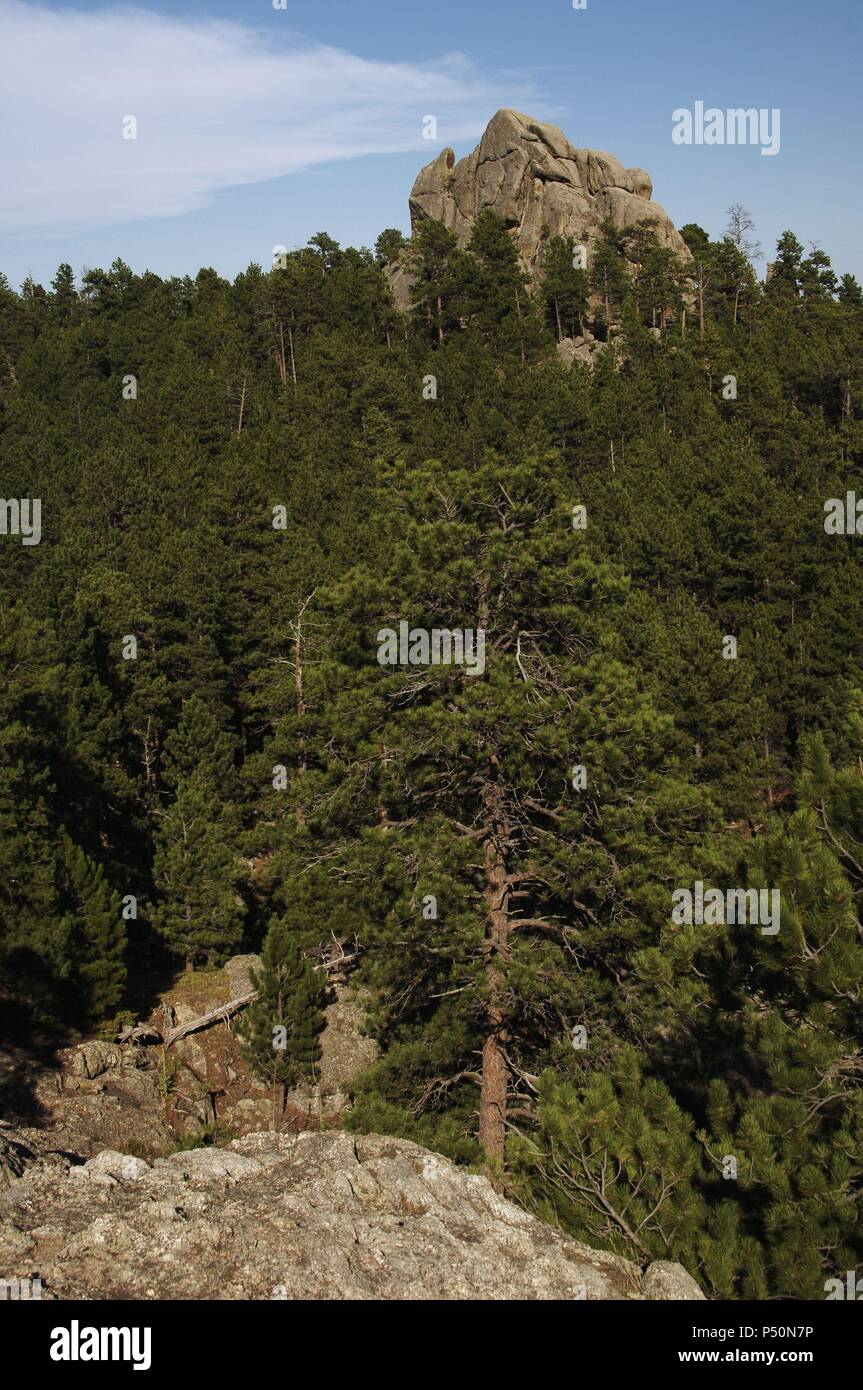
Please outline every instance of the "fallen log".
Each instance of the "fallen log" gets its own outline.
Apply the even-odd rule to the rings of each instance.
[[[188,1022],[170,1029],[165,1034],[163,1040],[165,1046],[169,1047],[180,1038],[220,1021],[227,1021],[229,1017],[255,1000],[257,996],[257,991],[251,992],[220,1005],[207,1013]]]
[[[221,1021],[227,1022],[228,1018],[257,999],[257,991],[251,991],[213,1009],[207,1013],[181,1025],[167,1029],[162,1040],[166,1048],[184,1036]],[[332,948],[328,948],[330,956],[312,968],[328,975],[334,975],[352,970],[359,960],[360,951],[355,937],[352,951],[345,952],[343,944],[335,942],[339,955],[333,955]]]

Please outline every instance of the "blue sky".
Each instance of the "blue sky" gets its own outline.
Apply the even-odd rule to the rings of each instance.
[[[747,206],[768,253],[785,227],[828,251],[837,269],[863,276],[863,227],[859,148],[862,111],[863,4],[858,0],[589,0],[585,10],[573,10],[572,0],[287,0],[286,10],[274,10],[272,0],[171,0],[133,5],[0,0],[0,129],[0,268],[16,285],[29,273],[46,285],[63,259],[79,271],[121,257],[136,269],[183,275],[208,264],[231,277],[253,260],[268,265],[275,245],[294,247],[324,229],[343,244],[368,245],[388,225],[408,229],[407,197],[417,170],[447,144],[467,154],[496,108],[508,104],[561,127],[575,145],[604,149],[652,173],[655,196],[678,225],[695,220],[719,236],[731,202]],[[708,106],[781,109],[781,149],[772,159],[753,146],[678,146],[671,139],[673,111],[701,100]],[[422,119],[432,113],[438,120],[438,141],[423,140]],[[122,120],[132,114],[139,124],[135,141],[122,139]]]

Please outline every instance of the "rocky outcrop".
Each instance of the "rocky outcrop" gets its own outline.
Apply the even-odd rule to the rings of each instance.
[[[592,334],[588,333],[583,337],[571,338],[565,337],[557,345],[557,351],[561,361],[566,365],[570,365],[574,362],[591,362],[594,354],[606,350],[610,344],[606,342],[598,341]]]
[[[409,200],[413,229],[423,217],[441,221],[465,245],[478,214],[490,207],[510,228],[525,264],[533,268],[545,237],[571,236],[588,247],[606,217],[623,229],[646,219],[654,219],[659,240],[687,261],[691,254],[663,208],[652,200],[652,180],[641,168],[626,168],[610,153],[574,147],[559,129],[511,109],[502,109],[492,118],[476,150],[456,163],[452,149],[445,149],[419,173]]]
[[[353,1083],[359,1075],[376,1061],[381,1053],[377,1043],[364,1033],[365,1013],[362,995],[349,984],[339,984],[333,988],[331,1002],[325,1007],[325,1025],[320,1037],[321,1056],[315,1068],[315,1080],[302,1082],[288,1093],[287,1104],[317,1123],[336,1123],[351,1107],[351,1092]]]
[[[6,1113],[16,1129],[8,1147],[3,1137],[13,1131],[0,1120],[0,1187],[23,1159],[42,1158],[55,1151],[88,1159],[104,1149],[127,1148],[149,1160],[165,1155],[180,1138],[199,1137],[202,1130],[217,1130],[222,1140],[272,1127],[272,1089],[249,1071],[238,1037],[239,1013],[223,1016],[219,1009],[251,989],[251,972],[260,966],[259,956],[232,957],[225,968],[200,979],[183,977],[179,990],[169,992],[147,1021],[123,1029],[118,1040],[88,1039],[51,1055],[50,1062],[39,1063],[0,1050],[0,1073],[19,1081],[17,1090],[6,1079]],[[364,1033],[364,1000],[351,981],[336,977],[329,981],[320,1059],[312,1075],[290,1091],[278,1127],[291,1132],[337,1123],[351,1105],[354,1080],[380,1055],[376,1043]],[[211,1024],[179,1037],[169,1048],[161,1046],[165,1026],[177,1030],[211,1012],[215,1015]],[[20,1155],[14,1141],[24,1146]]]
[[[507,1299],[630,1300],[704,1297],[681,1266],[656,1261],[647,1271],[616,1255],[595,1251],[550,1228],[501,1197],[486,1179],[459,1169],[440,1156],[403,1140],[330,1132],[280,1136],[250,1133],[227,1147],[198,1149],[149,1162],[111,1150],[66,1169],[27,1168],[0,1196],[0,1278],[37,1271],[45,1298],[100,1299]]]
[[[250,1074],[234,1032],[226,1030],[218,1020],[212,1026],[181,1038],[170,1049],[179,1065],[176,1090],[189,1117],[181,1123],[186,1132],[194,1132],[205,1124],[217,1122],[237,1134],[271,1126],[272,1100],[271,1090]],[[380,1052],[375,1042],[364,1034],[364,1004],[348,980],[330,980],[320,1040],[320,1057],[311,1074],[289,1090],[283,1128],[313,1127],[337,1121],[351,1106],[351,1086],[358,1075],[376,1060]],[[236,1000],[254,990],[253,976],[262,968],[259,955],[235,956],[225,964],[223,994]],[[181,1025],[226,1001],[218,993],[190,1007],[178,1004],[174,1010],[177,1023]],[[232,1028],[242,1032],[241,1013],[236,1016]],[[213,1114],[204,1114],[208,1106],[213,1106]]]

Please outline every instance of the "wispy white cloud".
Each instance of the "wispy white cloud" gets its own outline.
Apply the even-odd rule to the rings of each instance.
[[[219,188],[272,179],[328,161],[418,149],[431,159],[437,147],[422,138],[422,116],[436,115],[442,144],[474,138],[497,106],[529,102],[530,90],[486,79],[464,55],[447,55],[430,62],[380,62],[310,42],[287,29],[285,12],[273,11],[261,28],[196,18],[174,19],[138,8],[90,12],[51,9],[10,0],[0,0],[0,228],[81,228],[184,213],[204,206]],[[137,140],[123,139],[123,117],[137,118]]]

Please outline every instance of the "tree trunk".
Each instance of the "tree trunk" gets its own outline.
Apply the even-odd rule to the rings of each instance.
[[[304,677],[303,662],[302,628],[305,611],[315,594],[315,589],[300,605],[296,621],[292,624],[295,642],[294,671],[297,711],[300,722],[304,719],[306,712],[303,681]],[[305,734],[300,732],[298,755],[298,775],[303,778],[307,770],[307,748]],[[300,824],[304,824],[304,814],[301,807],[297,807],[297,819]]]
[[[500,801],[500,787],[489,781],[482,795],[489,815],[489,832],[484,849],[485,893],[487,909],[485,978],[488,995],[486,1010],[486,1031],[482,1059],[478,1138],[486,1158],[494,1163],[502,1160],[504,1151],[509,1073],[505,1052],[507,1039],[505,1001],[507,983],[505,969],[509,924],[507,871],[501,846],[506,834]]]
[[[521,325],[523,318],[518,291],[516,288],[515,293],[515,297],[518,317]],[[523,366],[525,362],[525,354],[523,337],[520,334],[521,340],[521,350],[520,355]]]
[[[149,791],[157,789],[157,777],[155,767],[156,761],[157,741],[156,737],[151,737],[152,718],[148,715],[146,730],[143,734],[137,735],[141,738],[145,776],[145,783]]]
[[[485,1156],[492,1161],[502,1161],[504,1153],[506,1118],[506,1110],[509,1074],[501,1044],[502,1039],[498,1030],[487,1035],[483,1050],[478,1138]],[[502,1020],[502,1015],[489,1014],[489,1022],[493,1024]]]
[[[277,357],[281,385],[286,386],[287,376],[283,324],[280,318],[278,321],[279,351]]]
[[[247,373],[244,373],[243,378],[241,395],[236,433],[238,437],[241,435],[242,430],[246,396],[247,377]]]
[[[296,395],[297,381],[297,376],[294,349],[293,331],[290,323],[288,326],[289,344],[291,364],[292,377],[294,388],[294,392]]]

